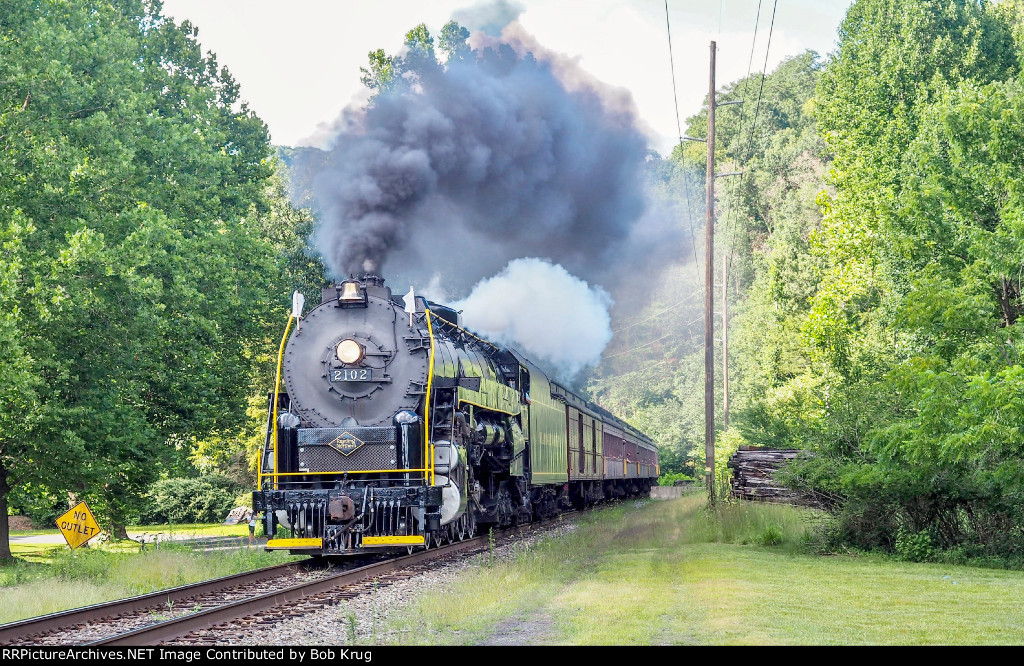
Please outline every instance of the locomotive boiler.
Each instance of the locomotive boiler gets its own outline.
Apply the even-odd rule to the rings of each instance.
[[[457,311],[412,295],[394,297],[379,276],[367,275],[323,289],[321,303],[286,331],[278,363],[278,383],[268,400],[268,424],[254,509],[262,512],[269,548],[316,555],[347,555],[377,549],[428,547],[474,535],[481,526],[506,526],[552,516],[563,510],[648,491],[658,475],[657,449],[648,438],[595,404],[586,401],[553,380],[517,350],[489,342],[464,329]]]

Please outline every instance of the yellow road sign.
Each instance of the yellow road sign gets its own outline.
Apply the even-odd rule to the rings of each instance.
[[[95,517],[83,501],[57,519],[57,525],[70,547],[74,549],[82,545],[99,534],[99,527]]]

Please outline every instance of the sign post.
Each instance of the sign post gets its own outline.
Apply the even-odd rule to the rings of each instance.
[[[70,547],[74,549],[84,544],[99,534],[100,530],[95,517],[83,501],[57,519],[56,524]]]

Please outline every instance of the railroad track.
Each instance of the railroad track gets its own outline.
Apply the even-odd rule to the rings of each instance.
[[[392,579],[408,577],[417,573],[418,566],[432,563],[439,558],[461,555],[468,551],[487,549],[488,537],[482,536],[441,547],[391,559],[339,573],[323,579],[300,584],[288,588],[225,604],[221,606],[114,636],[91,644],[109,646],[152,645],[169,642],[210,644],[217,643],[218,631],[212,631],[219,625],[244,618],[256,616],[284,606],[289,614],[301,613],[300,604],[308,606],[306,612],[326,602],[340,598],[350,598],[371,589],[374,584],[388,584]]]
[[[288,563],[155,592],[126,599],[106,602],[0,625],[0,645],[64,645],[87,644],[105,635],[124,632],[124,627],[139,627],[159,621],[164,617],[185,612],[190,608],[207,604],[225,595],[252,595],[255,589],[267,590],[267,586],[277,589],[292,586],[303,579],[327,574],[319,561],[302,561]],[[110,627],[120,627],[119,631]]]
[[[285,606],[292,615],[300,605],[304,612],[367,592],[376,586],[411,577],[430,568],[435,559],[464,555],[470,552],[487,550],[491,543],[490,537],[485,535],[440,547],[366,564],[366,559],[345,562],[341,571],[334,564],[325,566],[319,559],[281,565],[139,596],[0,625],[0,645],[89,645],[93,646],[152,645],[181,639],[188,643],[211,644],[217,642],[214,627],[244,618],[261,623],[273,623],[273,609]],[[546,523],[533,523],[496,534],[496,542],[504,543],[536,529],[543,529]]]

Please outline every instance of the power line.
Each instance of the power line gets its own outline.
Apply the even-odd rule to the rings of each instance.
[[[762,0],[759,0],[756,14],[751,47],[748,59],[748,70],[743,83],[740,99],[746,100],[746,88],[749,83],[759,26],[759,22],[762,5]],[[748,150],[743,162],[743,167],[739,178],[732,186],[731,192],[734,198],[742,182],[748,167],[749,160],[750,144],[748,139]],[[733,204],[724,216],[725,230],[727,234],[731,228],[730,221],[734,221],[736,208],[734,199]],[[740,126],[741,131],[740,136],[742,138],[742,126],[749,115],[746,106],[742,112]],[[723,256],[723,262],[731,261],[733,250],[732,244],[729,243],[729,257]],[[754,119],[751,123],[751,138],[756,118],[756,113]],[[774,8],[773,10],[772,26],[774,21]],[[762,71],[762,87],[764,73]],[[758,104],[760,100],[760,91],[759,93]],[[727,326],[727,321],[722,324]]]
[[[675,109],[675,113],[677,124],[677,133],[680,147],[682,144],[682,136],[677,93],[676,78],[674,68],[674,60],[670,28],[668,6],[668,0],[665,0],[666,23],[668,38],[668,43],[670,58],[670,65],[672,80]]]
[[[759,26],[759,22],[762,5],[762,0],[759,0],[756,14],[748,65],[748,70],[743,82],[743,87],[740,94],[740,100],[746,100],[746,89],[749,82]],[[731,186],[731,192],[734,197],[741,184],[748,166],[749,158],[749,142],[748,144],[748,153],[743,162],[743,168],[739,179]],[[727,234],[731,228],[730,221],[734,220],[736,208],[733,204],[723,216],[723,220]],[[740,126],[740,137],[742,137],[742,126],[749,115],[747,111],[749,107],[745,106],[741,113]],[[732,246],[730,242],[729,251],[729,258],[723,257],[723,261],[730,261],[732,254]],[[753,123],[751,123],[751,133],[753,128]]]
[[[604,356],[602,360],[606,360],[612,358],[641,349],[645,348],[674,334],[670,332],[659,338],[639,346],[630,347],[618,353]]]
[[[671,331],[661,337],[643,344],[644,345],[630,347],[620,352],[609,355],[602,355],[602,361],[622,355],[636,350],[645,348],[674,334],[676,331]],[[685,329],[694,324],[703,320],[703,315],[685,324],[681,327]]]
[[[700,266],[696,248],[695,234],[693,226],[693,217],[687,172],[682,150],[683,142],[679,112],[676,79],[674,71],[674,61],[668,5],[668,0],[664,0],[668,41],[676,120],[677,120],[677,131],[680,150],[680,159],[682,166],[682,174],[686,203],[687,217],[691,238],[691,247],[694,254],[695,266],[698,270],[698,283],[703,291],[703,282],[700,278]]]
[[[759,114],[759,109],[762,96],[771,42],[778,0],[774,1],[773,10],[765,56],[758,95],[753,122],[751,123],[745,162],[749,161],[752,150],[752,141],[754,131]]]
[[[690,300],[696,295],[696,292],[691,292],[690,294],[674,304],[661,311],[651,315],[643,320],[618,329],[613,330],[613,334],[627,330],[633,327],[647,322],[656,317],[661,315]]]

